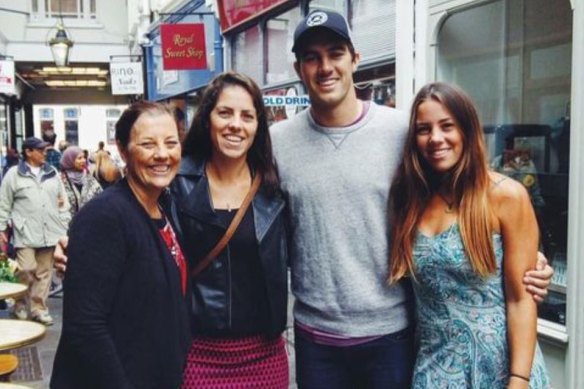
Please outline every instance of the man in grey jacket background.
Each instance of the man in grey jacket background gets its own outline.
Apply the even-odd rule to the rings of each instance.
[[[37,138],[31,137],[23,141],[22,150],[23,160],[7,172],[0,187],[0,242],[5,245],[8,239],[7,232],[8,224],[12,223],[17,262],[19,266],[17,276],[20,282],[29,287],[25,301],[17,301],[14,308],[14,316],[23,320],[28,319],[28,307],[32,319],[47,325],[54,324],[46,303],[52,274],[54,248],[59,238],[66,235],[67,226],[70,218],[68,201],[56,170],[46,163],[46,148],[48,144]]]

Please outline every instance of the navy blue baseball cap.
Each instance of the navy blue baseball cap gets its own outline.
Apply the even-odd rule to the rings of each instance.
[[[325,28],[330,30],[338,35],[352,45],[352,42],[350,28],[348,23],[344,16],[336,12],[327,10],[313,10],[305,17],[301,21],[297,26],[294,33],[294,44],[291,51],[295,53],[301,48],[299,44],[309,31],[310,32],[317,28]]]
[[[42,149],[46,148],[49,144],[50,143],[45,142],[38,138],[34,137],[29,137],[24,140],[22,144],[22,149],[23,151],[27,149]]]

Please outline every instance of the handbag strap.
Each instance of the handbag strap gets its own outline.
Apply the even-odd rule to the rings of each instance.
[[[253,179],[252,184],[239,209],[236,213],[228,228],[223,236],[215,246],[197,265],[191,272],[191,277],[195,277],[203,271],[219,254],[225,248],[232,237],[243,218],[247,210],[259,188],[262,180],[262,175],[258,172]]]

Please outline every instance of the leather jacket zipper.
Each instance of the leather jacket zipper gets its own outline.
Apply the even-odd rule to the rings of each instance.
[[[232,299],[233,301],[232,294],[232,276],[231,263],[230,248],[228,243],[227,248],[227,257],[228,279],[228,324],[230,329],[232,329]]]

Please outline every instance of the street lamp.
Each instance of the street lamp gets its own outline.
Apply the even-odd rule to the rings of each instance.
[[[69,50],[73,45],[73,41],[69,39],[68,35],[65,29],[63,20],[62,15],[61,0],[58,0],[59,10],[59,20],[56,25],[57,31],[54,37],[49,42],[54,60],[57,67],[62,67],[68,65]]]
[[[69,39],[69,38],[63,24],[62,20],[56,25],[57,31],[54,37],[49,42],[54,60],[57,67],[62,67],[68,65],[69,50],[73,45],[73,41]]]

